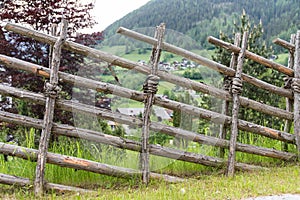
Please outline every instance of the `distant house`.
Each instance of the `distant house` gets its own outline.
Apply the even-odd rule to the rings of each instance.
[[[158,121],[170,120],[171,118],[171,117],[167,111],[166,110],[166,109],[158,107],[157,107],[153,109],[156,117],[158,118]]]
[[[135,117],[140,116],[142,116],[144,112],[144,108],[117,108],[116,112],[120,112],[119,113]],[[168,112],[167,112],[165,108],[156,107],[152,110],[154,111],[154,115],[157,117],[158,121],[170,120],[171,118],[171,117]]]
[[[116,112],[120,112],[119,113],[135,117],[138,116],[142,115],[144,111],[144,108],[118,108],[117,107]]]
[[[157,118],[159,122],[163,121],[164,120],[171,120],[172,112],[173,114],[172,110],[170,110],[158,107],[154,107],[153,112]],[[143,115],[144,111],[144,108],[118,108],[117,107],[116,112],[134,117],[138,117]],[[135,137],[135,128],[134,126],[132,127],[129,125],[124,124],[122,125],[125,131],[126,135],[126,136]]]

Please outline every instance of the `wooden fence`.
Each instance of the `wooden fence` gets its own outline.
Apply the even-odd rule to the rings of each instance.
[[[51,53],[52,59],[48,68],[0,54],[0,63],[7,67],[26,71],[50,80],[45,84],[46,90],[44,94],[32,92],[0,84],[0,93],[46,106],[44,120],[37,119],[26,116],[0,111],[0,121],[41,129],[42,133],[38,150],[26,148],[9,144],[0,143],[0,153],[37,162],[34,184],[36,195],[41,195],[45,189],[51,188],[65,190],[85,190],[78,188],[60,185],[46,182],[44,176],[46,162],[64,167],[84,170],[97,173],[120,177],[141,176],[144,183],[148,184],[149,178],[157,178],[172,182],[183,181],[181,178],[150,172],[149,161],[149,154],[214,167],[227,166],[227,175],[233,175],[235,169],[245,170],[264,169],[260,166],[235,162],[235,151],[279,159],[286,161],[293,161],[299,159],[300,145],[300,114],[299,110],[300,47],[300,31],[288,42],[278,39],[274,42],[288,49],[290,53],[288,67],[279,64],[255,54],[247,50],[247,33],[236,36],[235,44],[230,44],[210,36],[208,41],[229,51],[233,52],[231,66],[226,66],[170,44],[163,42],[164,30],[164,24],[157,27],[156,34],[154,38],[123,28],[119,28],[118,33],[149,44],[153,45],[152,57],[150,65],[141,64],[98,50],[91,48],[66,40],[65,32],[67,25],[63,21],[60,36],[52,36],[9,23],[5,24],[5,29],[50,45],[52,49]],[[58,71],[61,50],[62,48],[94,59],[98,59],[129,70],[133,69],[140,73],[148,75],[143,92],[132,90],[127,88]],[[64,136],[75,137],[141,153],[141,170],[128,169],[74,157],[48,152],[48,143],[51,133]],[[73,84],[100,92],[134,100],[145,104],[144,114],[142,119],[126,115],[77,102],[56,98],[59,92],[58,81]],[[202,83],[157,70],[157,66],[162,50],[176,54],[233,78],[231,85],[232,90],[219,89]],[[69,111],[74,111],[87,114],[93,114],[102,119],[114,121],[118,123],[137,126],[142,128],[142,141],[138,142],[130,139],[118,137],[95,131],[79,128],[64,124],[58,124],[53,122],[54,109]],[[151,121],[149,115],[152,105],[159,106],[176,111],[182,111],[220,125],[219,137],[210,136]],[[162,80],[224,100],[222,114],[195,106],[163,98],[155,94],[157,89],[158,79]],[[157,131],[161,133],[212,146],[219,147],[221,153],[219,158],[149,143],[149,130]],[[250,59],[272,69],[277,70],[291,78],[293,83],[291,88],[283,88],[272,85],[242,72],[243,63],[245,58]],[[298,153],[288,152],[236,142],[239,129],[280,141],[296,145]],[[287,105],[285,110],[272,106],[241,96],[242,82],[247,82],[257,87],[286,98]],[[284,131],[278,130],[238,119],[239,106],[248,108],[286,120]],[[27,185],[31,184],[30,179],[0,174],[0,183],[9,184]],[[226,140],[226,129],[231,126],[230,140]],[[232,103],[232,116],[228,116],[228,104]],[[228,160],[224,159],[224,149],[229,149]],[[294,128],[294,134],[289,133],[290,127]],[[237,66],[236,71],[233,66]]]

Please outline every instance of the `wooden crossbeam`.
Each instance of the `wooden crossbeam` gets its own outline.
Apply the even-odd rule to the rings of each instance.
[[[57,108],[69,111],[73,110],[77,112],[89,114],[94,114],[103,119],[110,120],[120,123],[140,127],[142,126],[142,122],[140,119],[122,114],[108,111],[104,109],[96,108],[95,107],[69,101],[57,100]],[[151,130],[163,133],[203,144],[225,148],[229,148],[229,143],[227,140],[192,132],[155,122],[151,122],[150,127]],[[264,156],[285,160],[294,160],[295,154],[280,151],[241,143],[237,143],[236,150],[242,152]],[[95,141],[107,144],[107,138],[111,140],[111,145],[135,151],[140,151],[140,148],[136,146],[132,147],[131,145],[138,144],[128,140],[114,138],[113,136],[106,136],[96,132],[78,129],[78,133],[80,132],[84,133],[80,137],[88,139],[85,135],[86,132],[93,134],[99,138],[92,137],[94,141]],[[42,121],[37,119],[30,118],[0,111],[0,119],[7,122],[18,124],[30,127],[34,127],[40,129],[42,128]],[[41,104],[44,104],[45,100],[43,96],[22,90],[6,86],[4,87],[8,87],[6,94],[13,94],[15,97]],[[216,160],[205,158],[204,160],[192,158],[182,151],[180,151],[173,154],[166,154],[166,156],[170,155],[170,158],[176,158],[184,161],[195,160],[197,163],[205,165],[214,163]],[[76,137],[77,129],[68,126],[55,124],[54,132],[60,135],[63,135],[69,132],[69,136]],[[151,154],[162,156],[164,152],[171,152],[171,150],[161,149],[163,151],[157,151],[161,148],[156,149],[155,146],[151,145],[150,150]],[[2,93],[3,89],[0,84],[0,93]],[[71,133],[74,129],[75,133]],[[102,135],[103,139],[101,140]]]

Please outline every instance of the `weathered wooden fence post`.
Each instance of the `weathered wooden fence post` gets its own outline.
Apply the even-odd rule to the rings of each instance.
[[[226,134],[228,127],[229,126],[224,123],[220,125],[220,127],[219,138],[224,139],[226,139]],[[227,91],[230,91],[230,87],[232,79],[233,78],[229,76],[225,76],[224,79],[223,85],[223,89]],[[222,114],[225,115],[229,115],[229,101],[225,100],[224,99],[222,106]],[[237,61],[237,57],[238,57],[236,53],[232,52],[232,55],[230,64],[230,68],[234,69],[235,68],[236,68]],[[234,45],[239,47],[240,45],[241,35],[240,33],[236,33],[235,36]],[[220,148],[220,154],[219,152],[221,158],[224,158],[225,150],[224,148]]]
[[[293,69],[294,69],[295,55],[295,49],[289,49],[288,67],[288,68]],[[291,112],[292,112],[293,108],[293,100],[289,98],[286,97],[286,111]],[[292,121],[290,120],[285,120],[284,132],[290,133],[290,130],[292,125]],[[285,83],[284,88],[289,89],[291,89],[291,83],[292,77],[287,76],[287,77],[284,78]],[[290,42],[291,44],[295,44],[295,34],[292,34],[291,37]],[[283,143],[282,148],[284,151],[288,151],[288,145],[287,143]]]
[[[155,37],[157,40],[157,44],[153,46],[152,54],[150,59],[151,65],[151,74],[147,78],[143,86],[144,93],[146,94],[144,109],[143,119],[142,134],[142,147],[140,159],[142,174],[142,179],[143,183],[148,184],[149,182],[150,167],[149,164],[149,139],[150,117],[153,103],[155,95],[157,91],[157,87],[159,79],[157,75],[158,67],[158,63],[160,58],[162,41],[164,36],[165,28],[165,24],[163,23],[156,28]]]
[[[296,143],[298,156],[298,160],[300,160],[300,31],[297,31],[296,37],[295,52],[294,72],[294,77],[293,81],[292,86],[294,93],[294,133],[296,137]]]
[[[248,32],[244,32],[243,37],[241,50],[238,57],[238,63],[235,76],[233,79],[232,86],[233,103],[232,114],[232,122],[231,133],[229,151],[228,165],[227,174],[229,176],[233,176],[234,174],[235,160],[236,147],[238,131],[238,117],[240,102],[239,97],[242,91],[242,80],[241,78],[244,59],[245,53],[247,46],[247,44]]]
[[[58,72],[60,64],[61,50],[62,45],[65,40],[66,36],[67,26],[67,21],[62,20],[61,26],[61,30],[60,36],[56,42],[53,47],[52,54],[51,66],[50,75],[50,82],[45,83],[45,95],[47,96],[46,103],[42,132],[40,140],[38,155],[36,170],[36,175],[34,183],[35,191],[35,196],[41,196],[44,190],[45,180],[44,180],[46,160],[47,156],[48,146],[52,128],[54,111],[56,98],[60,89],[58,86]]]

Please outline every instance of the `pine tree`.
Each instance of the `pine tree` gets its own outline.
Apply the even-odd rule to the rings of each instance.
[[[222,32],[220,34],[220,39],[233,44],[234,42],[234,37],[235,33],[239,33],[243,34],[243,32],[248,31],[249,33],[247,50],[248,50],[258,55],[268,58],[273,53],[272,47],[268,47],[265,42],[262,41],[263,32],[263,28],[261,20],[258,25],[253,25],[244,10],[239,24],[234,22],[234,30],[232,35],[228,35]],[[277,71],[273,70],[255,62],[249,59],[245,59],[243,67],[243,73],[244,73],[257,78],[263,81],[279,86],[283,86],[283,78],[281,74]],[[281,102],[283,98],[278,96],[279,95],[270,94],[266,91],[258,88],[245,82],[243,84],[243,91],[242,96],[244,96],[266,104],[278,107],[282,106]],[[281,128],[278,119],[262,113],[242,107],[240,109],[240,118],[255,123],[266,126],[271,126],[279,129]],[[231,57],[231,53],[221,48],[217,47],[215,52],[216,54],[213,58],[214,60],[223,64],[229,66],[230,61]]]

